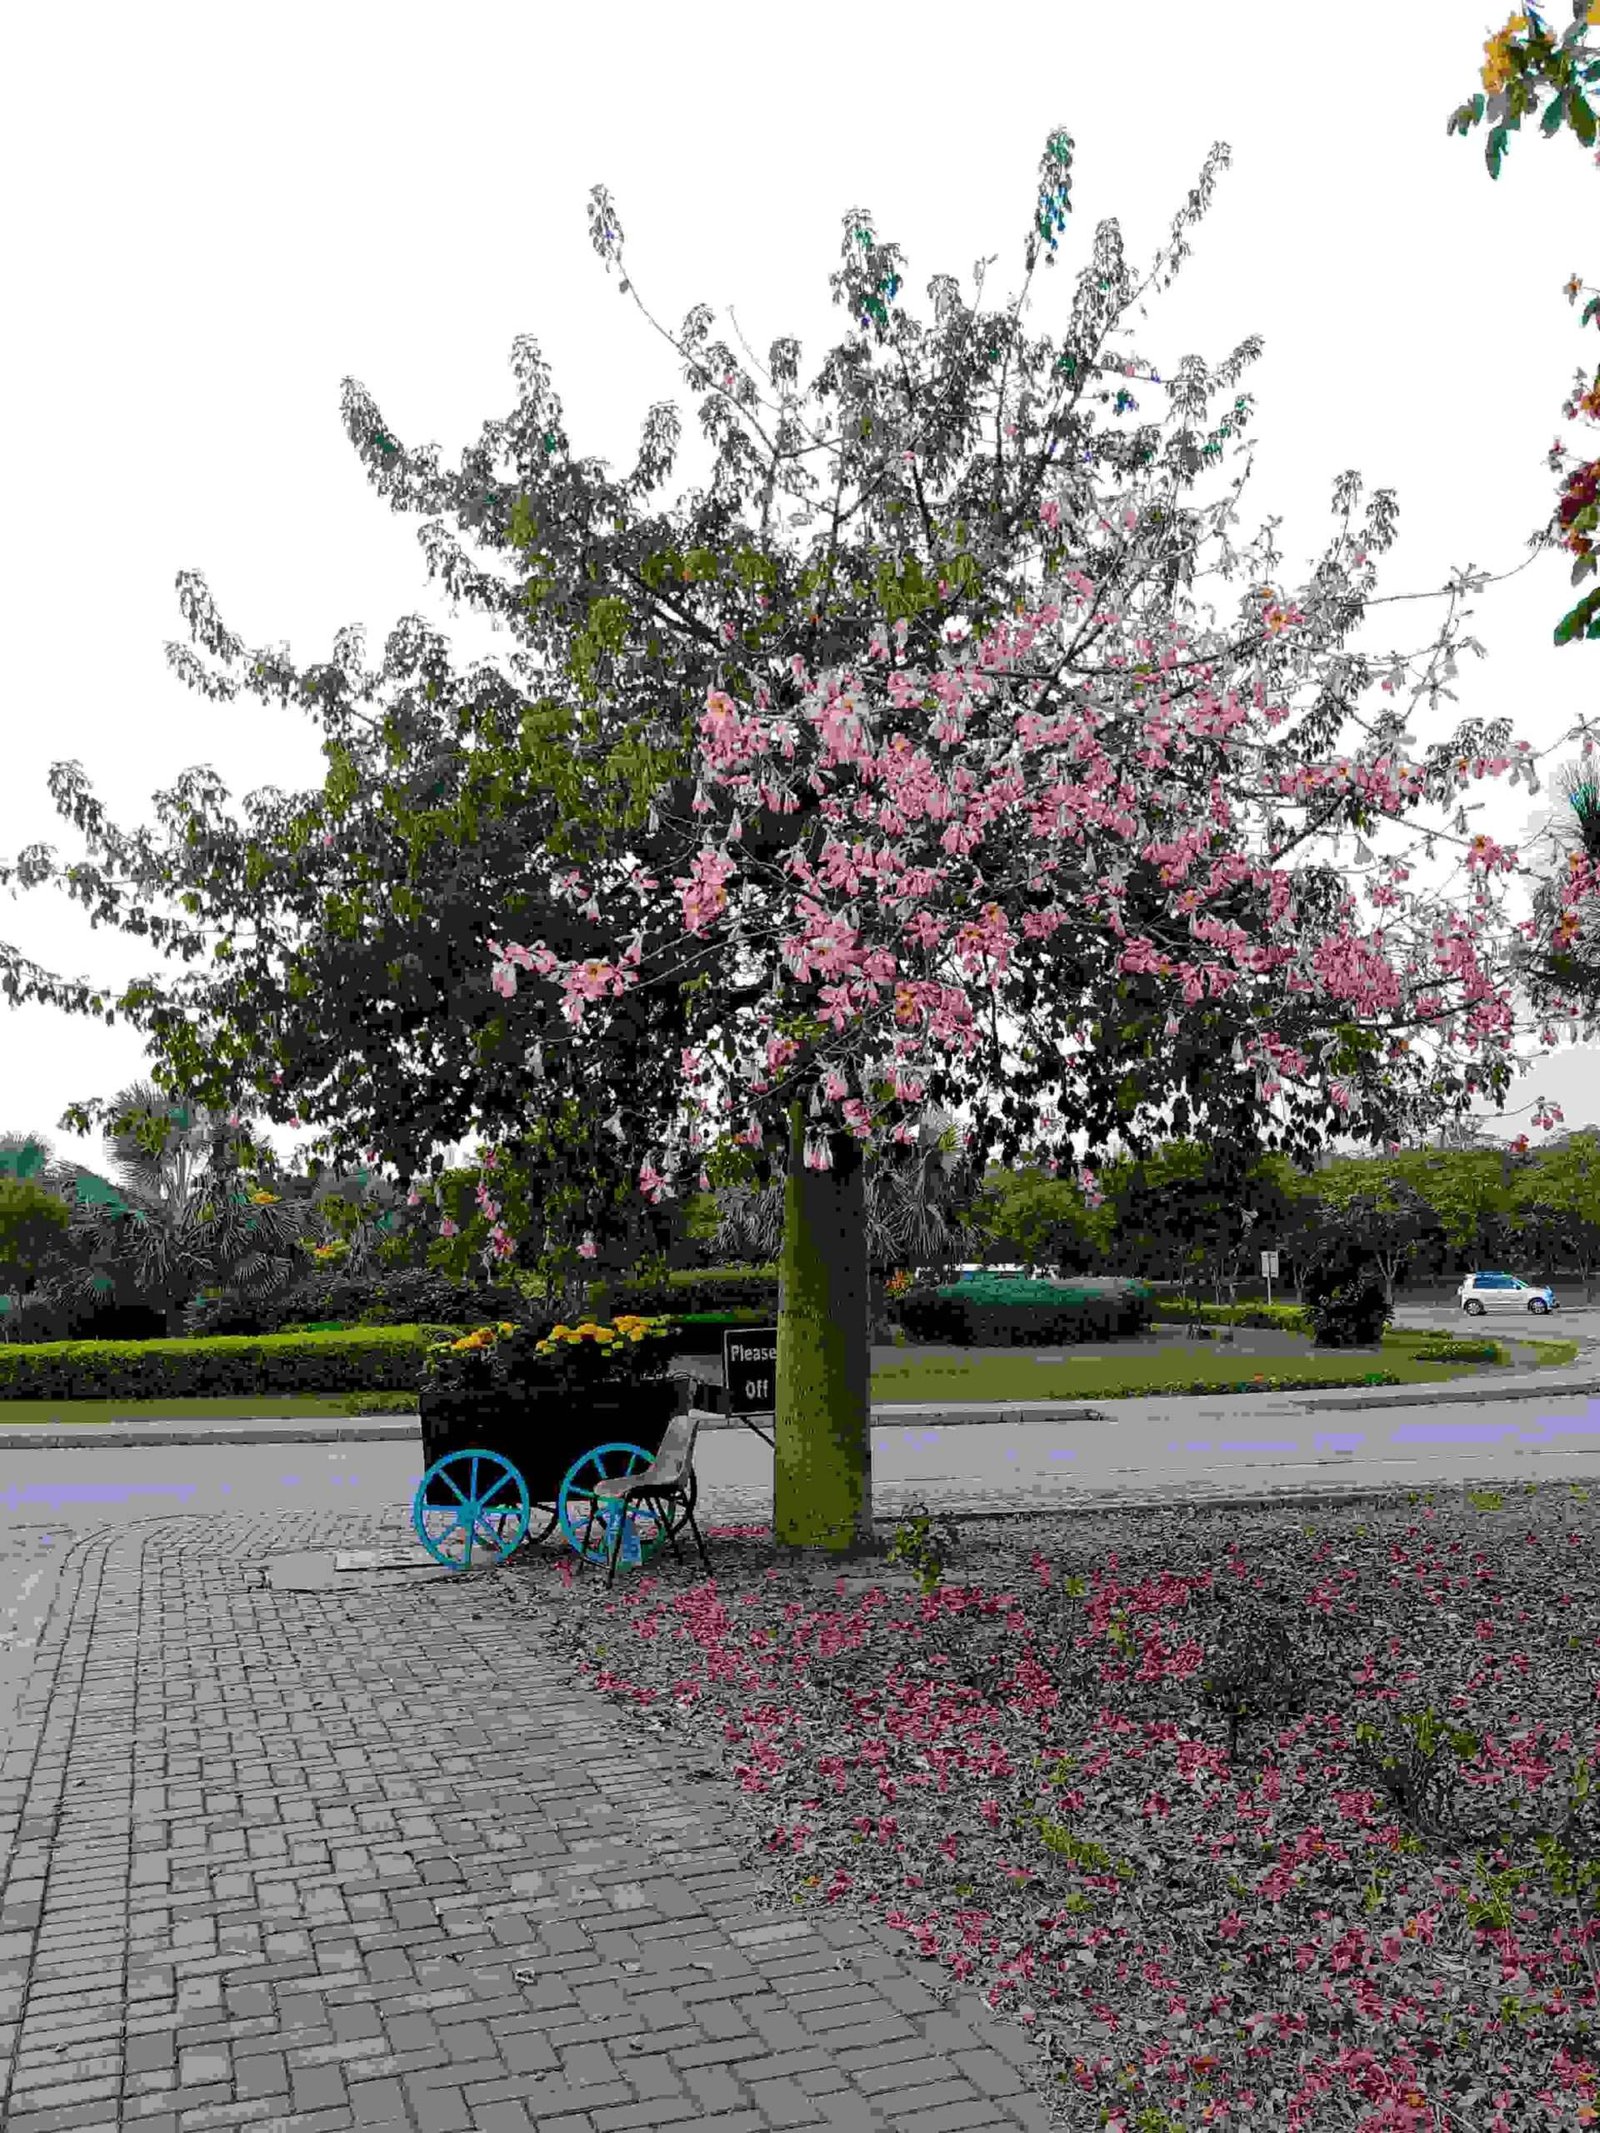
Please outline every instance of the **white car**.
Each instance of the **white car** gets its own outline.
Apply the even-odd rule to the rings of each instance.
[[[1550,1286],[1532,1284],[1509,1274],[1498,1272],[1476,1272],[1465,1277],[1458,1292],[1461,1309],[1470,1315],[1482,1315],[1488,1310],[1520,1310],[1543,1315],[1560,1307]]]

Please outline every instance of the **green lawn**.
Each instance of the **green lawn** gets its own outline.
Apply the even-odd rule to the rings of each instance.
[[[989,1401],[1128,1397],[1160,1393],[1193,1383],[1222,1389],[1261,1378],[1296,1377],[1327,1384],[1360,1384],[1368,1373],[1382,1367],[1401,1383],[1439,1383],[1478,1375],[1497,1366],[1417,1362],[1411,1351],[1432,1336],[1417,1331],[1385,1334],[1381,1361],[1366,1350],[1352,1356],[1310,1352],[1288,1355],[1253,1355],[1200,1343],[1044,1363],[1026,1351],[976,1354],[969,1358],[915,1358],[874,1372],[872,1397],[877,1404],[929,1402],[942,1399]],[[1540,1364],[1570,1363],[1577,1351],[1571,1342],[1541,1344]]]
[[[150,1400],[0,1400],[0,1429],[20,1424],[97,1425],[135,1419],[274,1419],[307,1417],[351,1419],[342,1403],[344,1394],[325,1397],[306,1395],[289,1396],[175,1397]]]

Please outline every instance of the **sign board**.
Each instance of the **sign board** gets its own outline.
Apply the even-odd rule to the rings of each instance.
[[[724,1383],[728,1413],[776,1413],[776,1390],[777,1327],[766,1328],[753,1327],[725,1328],[722,1334]]]
[[[1264,1250],[1260,1254],[1262,1275],[1269,1279],[1277,1277],[1279,1273],[1279,1256],[1277,1252]]]

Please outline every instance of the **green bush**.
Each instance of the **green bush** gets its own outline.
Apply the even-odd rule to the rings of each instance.
[[[1415,1359],[1420,1362],[1498,1362],[1504,1358],[1499,1344],[1492,1340],[1452,1339],[1445,1338],[1418,1346],[1415,1352]]]
[[[381,1269],[355,1276],[335,1267],[307,1272],[278,1298],[248,1307],[226,1300],[208,1306],[198,1300],[185,1315],[185,1331],[206,1336],[272,1334],[306,1324],[403,1325],[424,1322],[462,1324],[528,1316],[528,1303],[516,1287],[479,1281],[462,1282],[431,1268]]]
[[[1299,1306],[1262,1304],[1216,1305],[1158,1299],[1154,1307],[1156,1323],[1181,1323],[1192,1319],[1207,1324],[1239,1326],[1309,1334],[1313,1329],[1308,1313]]]
[[[1362,1247],[1351,1239],[1337,1238],[1324,1245],[1315,1260],[1303,1272],[1302,1295],[1317,1347],[1346,1348],[1377,1345],[1391,1316],[1381,1275]]]
[[[149,1398],[165,1396],[232,1396],[257,1393],[287,1394],[377,1390],[411,1391],[419,1382],[430,1329],[411,1327],[368,1327],[357,1333],[111,1342],[69,1342],[0,1347],[0,1399]]]
[[[1135,1333],[1150,1321],[1151,1296],[1140,1284],[1106,1284],[1096,1292],[1087,1285],[1063,1284],[1014,1277],[982,1276],[947,1286],[913,1288],[898,1300],[896,1316],[914,1341],[958,1345],[1047,1345]]]
[[[717,1268],[679,1272],[657,1282],[628,1282],[613,1284],[610,1290],[610,1311],[652,1316],[667,1315],[675,1318],[742,1308],[764,1314],[752,1323],[775,1323],[778,1307],[779,1279],[775,1269]]]

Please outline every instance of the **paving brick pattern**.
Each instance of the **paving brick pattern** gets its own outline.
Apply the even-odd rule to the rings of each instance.
[[[405,1517],[155,1520],[75,1540],[0,1769],[0,2121],[9,2133],[183,2133],[258,2125],[280,2133],[605,2133],[704,2126],[716,2132],[1009,2133],[1064,2123],[1027,2036],[918,1963],[875,1921],[778,1913],[727,1841],[728,1795],[693,1759],[569,1678],[500,1578],[284,1592],[264,1582],[262,1560],[274,1551],[395,1545]]]

